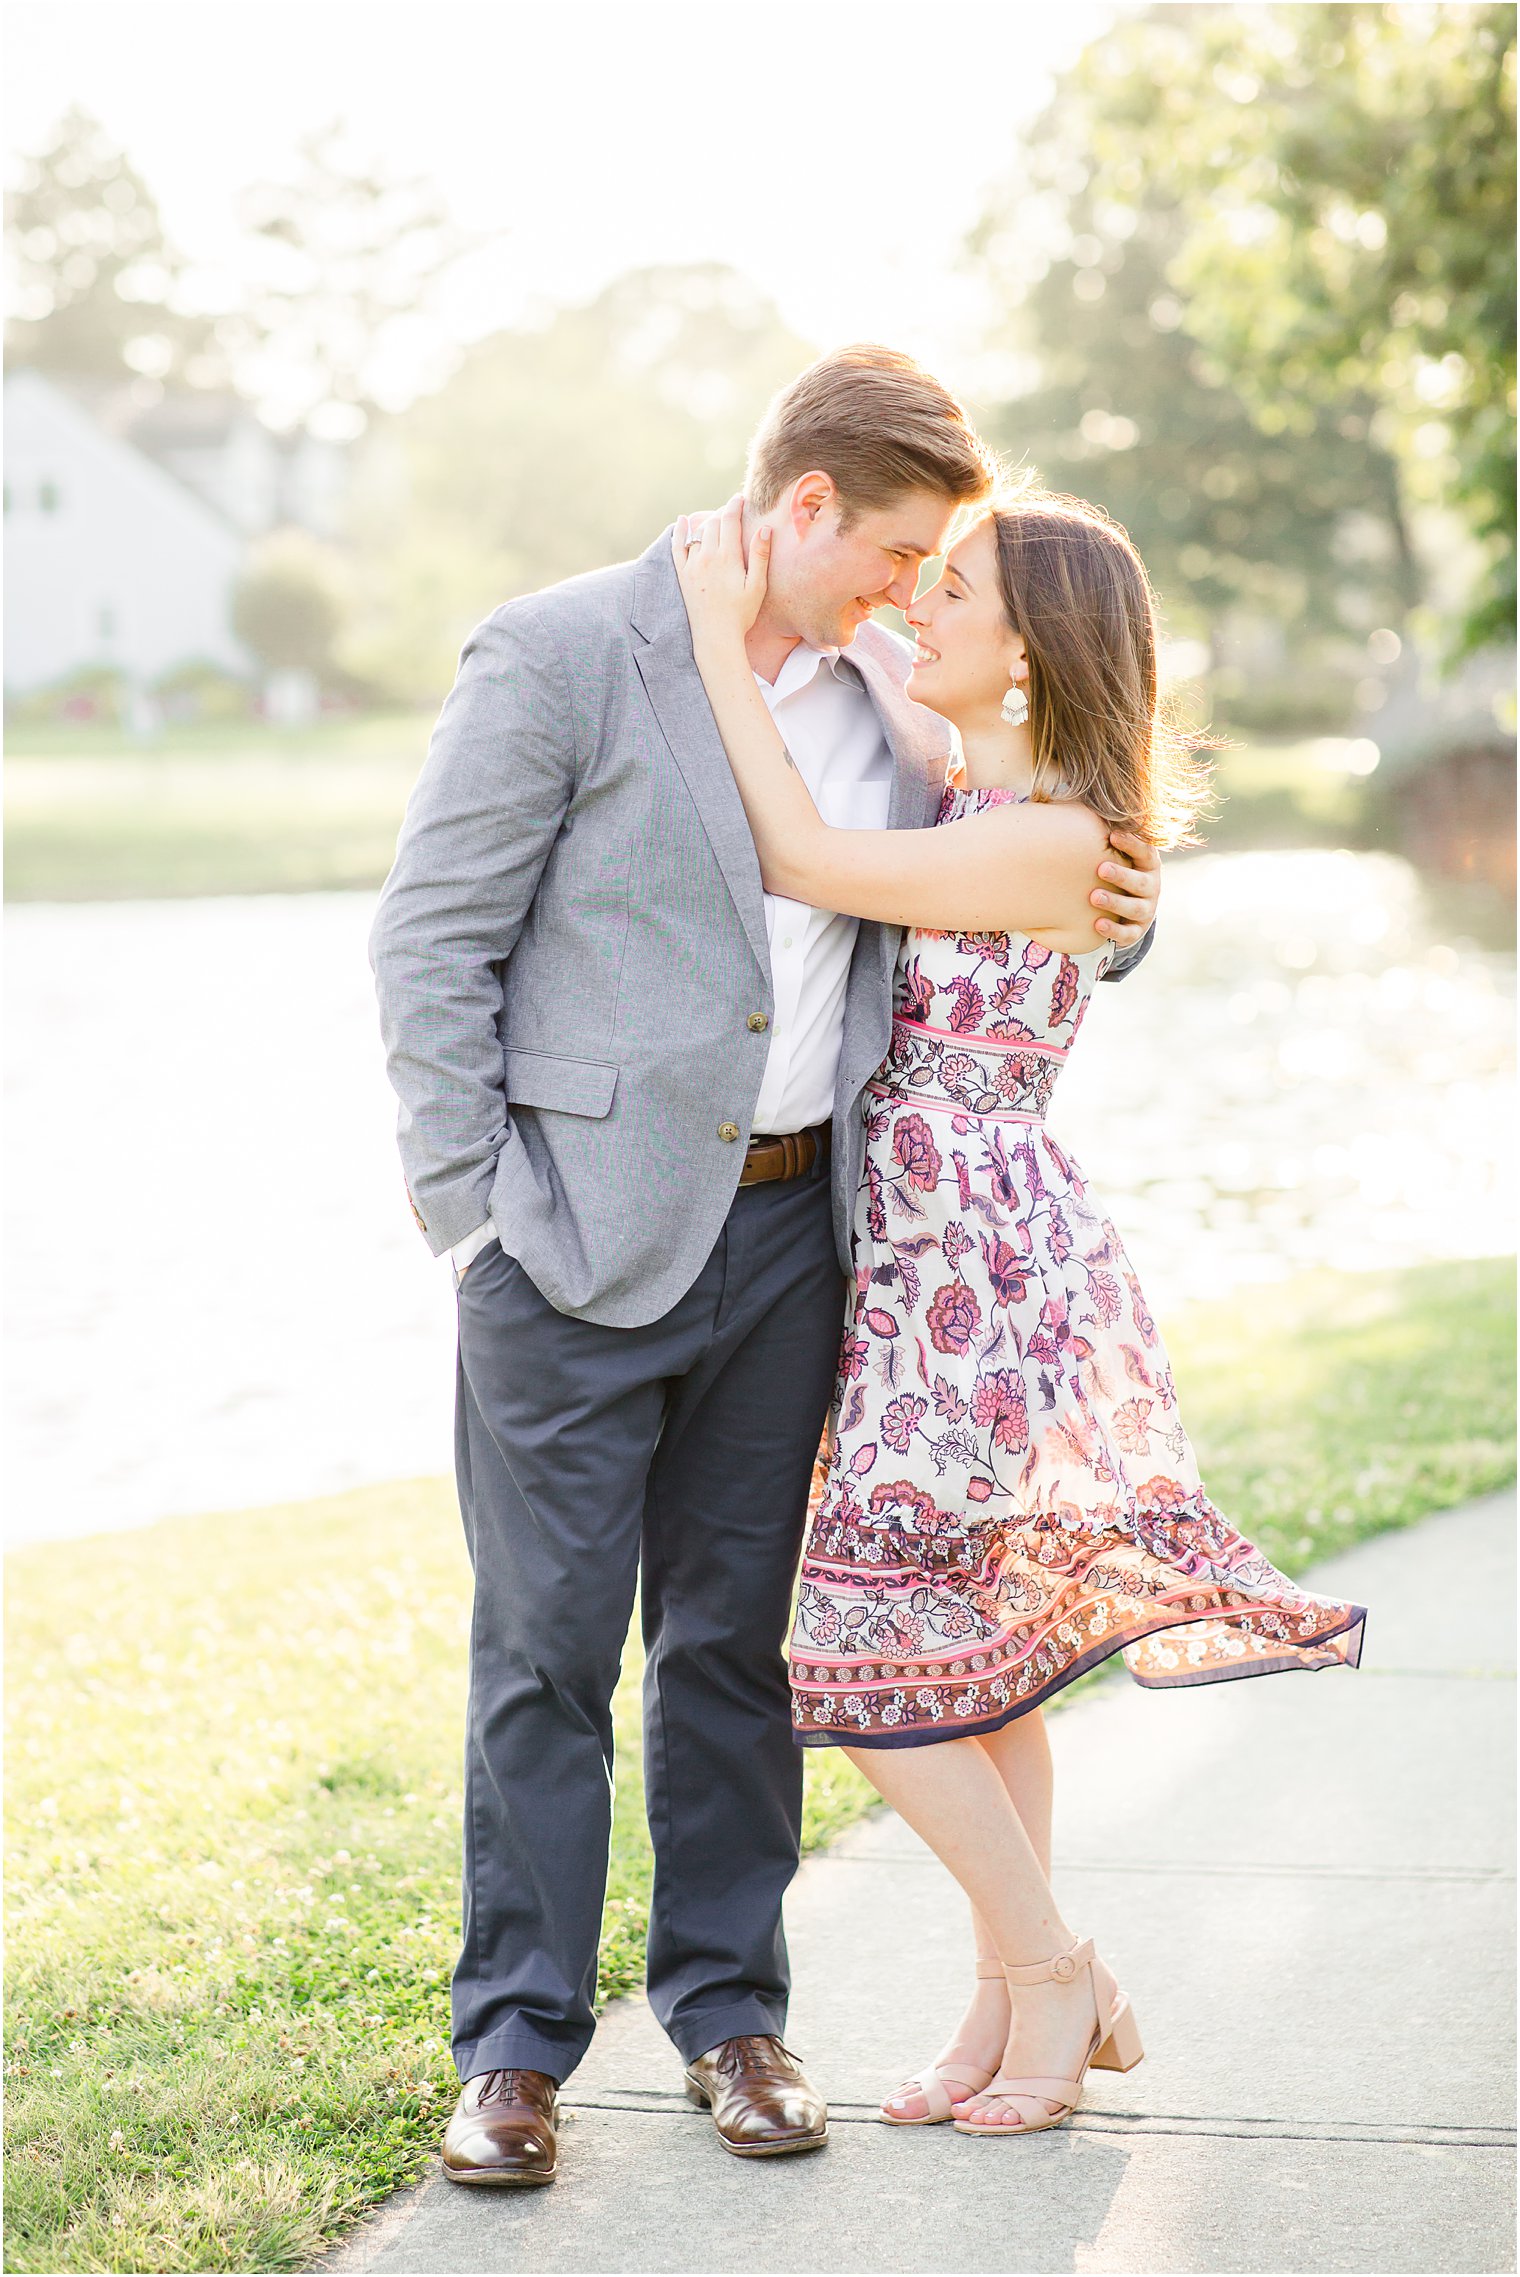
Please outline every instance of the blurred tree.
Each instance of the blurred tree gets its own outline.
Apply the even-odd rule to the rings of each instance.
[[[427,323],[427,312],[470,242],[452,223],[438,193],[422,179],[393,177],[353,153],[341,124],[336,122],[301,139],[296,166],[286,177],[251,186],[240,200],[240,217],[261,254],[262,270],[249,289],[239,373],[241,384],[277,427],[303,423],[330,439],[349,440],[362,432],[389,379],[404,396],[439,344]]]
[[[1232,388],[1262,433],[1298,451],[1328,431],[1391,456],[1398,468],[1399,501],[1375,500],[1395,534],[1421,506],[1440,505],[1461,517],[1478,554],[1456,627],[1459,652],[1511,633],[1515,606],[1515,7],[1508,5],[1391,5],[1345,0],[1340,5],[1161,5],[1112,27],[1084,55],[1058,97],[1083,115],[1083,163],[1100,200],[1114,178],[1134,180],[1181,225],[1162,262],[1177,325],[1205,352],[1198,372]]]
[[[449,682],[464,634],[500,600],[640,552],[677,511],[721,502],[740,482],[748,437],[771,394],[816,352],[788,330],[766,295],[720,264],[643,269],[617,280],[588,305],[558,312],[541,330],[502,332],[473,347],[443,388],[379,430],[368,447],[353,538],[363,586],[352,628],[339,653],[352,671],[397,699],[434,701]]]
[[[219,381],[223,375],[210,321],[175,305],[184,265],[165,237],[156,203],[140,177],[95,118],[75,106],[58,122],[41,150],[20,159],[17,184],[6,198],[6,237],[16,313],[5,334],[8,359],[63,377],[102,383],[132,379]]]
[[[1266,620],[1299,632],[1308,626],[1326,669],[1301,656],[1291,683],[1252,691],[1253,725],[1322,725],[1349,709],[1348,681],[1373,629],[1399,623],[1420,591],[1392,459],[1369,438],[1366,408],[1318,409],[1292,438],[1267,435],[1218,366],[1187,332],[1167,274],[1184,229],[1178,213],[1154,197],[1138,163],[1113,164],[1097,176],[1087,166],[1088,122],[1083,106],[1058,99],[1028,149],[1020,182],[985,218],[973,241],[974,260],[1007,314],[998,343],[1024,377],[1020,393],[995,405],[984,424],[1013,458],[1030,460],[1049,484],[1094,496],[1131,531],[1165,600],[1172,629],[1206,636],[1214,657],[1213,695],[1238,719],[1246,714],[1244,677],[1231,660],[1231,625]]]
[[[233,630],[270,672],[304,672],[322,680],[332,672],[334,642],[344,614],[344,585],[341,561],[330,549],[304,531],[288,527],[272,533],[255,548],[234,594]]]

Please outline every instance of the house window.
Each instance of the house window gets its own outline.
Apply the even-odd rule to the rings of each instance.
[[[58,485],[51,480],[42,482],[39,489],[39,504],[43,512],[52,513],[57,510],[60,503]]]

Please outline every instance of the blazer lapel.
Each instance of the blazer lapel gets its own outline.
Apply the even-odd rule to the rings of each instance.
[[[936,716],[910,701],[884,662],[867,649],[859,636],[841,659],[858,674],[872,702],[893,758],[894,774],[888,821],[889,828],[924,828],[934,823],[944,785],[949,751],[948,731]]]
[[[670,552],[670,533],[667,529],[636,565],[632,624],[644,643],[634,641],[634,660],[669,749],[693,799],[752,948],[767,976],[770,964],[759,863],[743,807],[694,659],[688,622]]]

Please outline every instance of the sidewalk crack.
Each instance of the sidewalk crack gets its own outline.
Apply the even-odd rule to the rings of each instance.
[[[1083,2107],[1065,2124],[1078,2130],[1122,2135],[1328,2142],[1512,2150],[1517,2140],[1515,2128],[1478,2124],[1421,2125],[1347,2120],[1308,2121],[1219,2114],[1132,2112]],[[667,2090],[612,2089],[593,2097],[562,2096],[562,2110],[670,2117],[707,2124],[708,2113],[694,2109],[683,2094]],[[874,2104],[830,2101],[829,2124],[849,2126],[882,2124]]]

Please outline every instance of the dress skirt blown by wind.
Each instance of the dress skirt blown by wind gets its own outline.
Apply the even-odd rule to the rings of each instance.
[[[805,1544],[790,1661],[796,1735],[804,1745],[906,1746],[996,1730],[1117,1651],[1142,1686],[1169,1687],[1359,1662],[1365,1609],[1301,1591],[1232,1526],[1204,1494],[1161,1339],[1121,1245],[1074,1164],[1043,1127],[1050,1095],[1111,949],[1064,957],[1018,934],[908,932],[899,958],[892,1046],[869,1091],[866,1168],[855,1223],[856,1286],[842,1347],[830,1454]],[[949,788],[938,819],[947,822],[1009,794]]]

